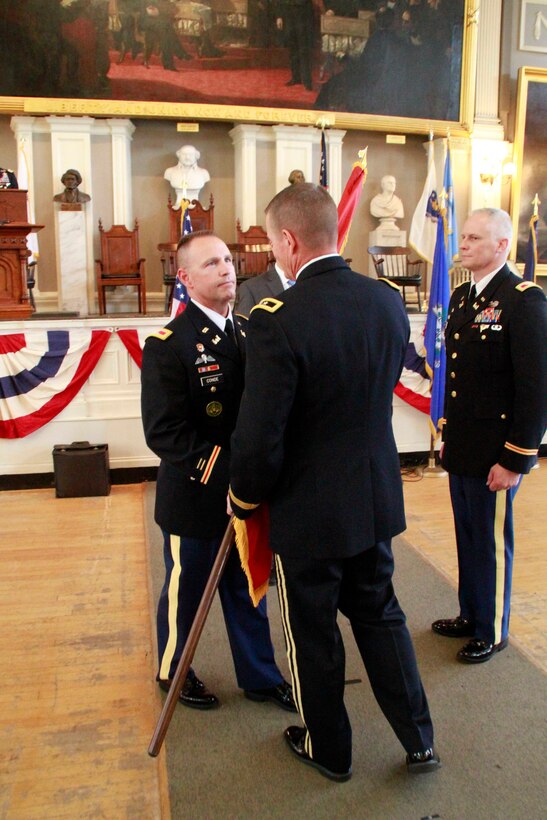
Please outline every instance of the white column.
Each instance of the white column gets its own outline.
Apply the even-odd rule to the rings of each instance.
[[[53,184],[53,190],[58,193],[62,193],[62,184],[60,180],[64,172],[70,168],[77,169],[82,177],[81,190],[92,197],[91,133],[95,119],[88,117],[64,117],[53,116],[45,118],[50,128]],[[72,293],[76,292],[75,276],[79,277],[79,285],[82,295],[86,295],[86,304],[79,310],[89,313],[95,302],[95,288],[93,258],[93,211],[91,202],[82,204],[83,220],[79,220],[82,224],[82,233],[77,232],[82,241],[85,266],[82,270],[79,260],[74,267],[70,266],[70,285],[68,280],[64,283],[63,263],[66,264],[66,255],[61,254],[61,247],[68,248],[65,239],[61,240],[61,225],[66,224],[59,219],[60,211],[56,212],[55,226],[57,255],[57,275],[59,307],[63,309],[73,309],[66,306],[68,301],[63,294],[63,286]],[[75,253],[80,256],[81,246]]]
[[[279,191],[288,186],[288,176],[292,170],[297,169],[303,171],[306,182],[313,181],[313,147],[317,140],[317,131],[312,127],[307,127],[278,125],[271,128],[275,141],[275,192]]]
[[[110,129],[111,135],[113,194],[113,224],[122,224],[132,231],[134,226],[134,221],[132,201],[132,181],[131,142],[135,127],[131,121],[126,119],[110,119],[105,121]]]
[[[250,225],[257,224],[257,201],[256,192],[257,182],[256,161],[257,149],[256,151],[257,140],[262,127],[258,125],[241,124],[234,127],[229,133],[234,146],[235,172],[235,211],[236,219],[239,219],[243,230],[247,230]]]
[[[328,169],[328,181],[329,191],[336,204],[338,204],[347,181],[342,179],[342,152],[343,140],[347,131],[333,129],[328,129],[326,132]],[[356,156],[353,161],[357,163],[358,157]]]
[[[479,11],[477,39],[477,66],[475,100],[475,123],[499,124],[498,110],[500,71],[500,54],[502,10],[502,0],[481,0]]]
[[[508,153],[508,145],[504,140],[504,131],[499,119],[498,112],[500,69],[500,48],[502,13],[502,0],[481,0],[479,10],[477,40],[477,58],[474,123],[471,138],[471,146],[470,209],[485,207],[500,207],[501,203],[503,163]],[[484,181],[488,176],[492,181]]]
[[[27,214],[28,222],[35,224],[35,199],[33,138],[35,117],[15,116],[11,118],[10,125],[15,135],[17,146],[17,178],[19,187],[28,191],[27,200]],[[37,261],[39,254],[37,233],[30,233],[27,238],[27,245],[33,256],[32,261]],[[38,277],[38,268],[36,268],[34,276],[36,283],[33,293],[35,300],[39,294]]]

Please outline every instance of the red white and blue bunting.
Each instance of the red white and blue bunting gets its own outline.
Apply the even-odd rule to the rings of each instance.
[[[0,438],[22,438],[46,425],[68,405],[84,385],[100,359],[112,333],[116,332],[133,360],[140,369],[142,362],[142,349],[150,328],[94,330],[79,328],[72,330],[33,330],[22,333],[0,335]],[[398,396],[421,412],[429,415],[430,397],[430,383],[426,373],[423,352],[423,328],[418,328],[411,338],[401,379],[395,391]]]

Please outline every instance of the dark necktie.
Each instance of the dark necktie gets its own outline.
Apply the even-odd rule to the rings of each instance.
[[[473,284],[470,289],[467,304],[466,310],[470,312],[474,311],[473,304],[477,296],[475,284]]]
[[[239,349],[232,320],[228,318],[225,324],[225,332],[228,337],[238,351],[239,353]]]

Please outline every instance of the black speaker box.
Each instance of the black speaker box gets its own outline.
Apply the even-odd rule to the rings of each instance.
[[[56,497],[72,497],[105,496],[110,493],[110,477],[108,453],[108,444],[98,444],[94,445],[86,441],[54,446],[53,457]]]

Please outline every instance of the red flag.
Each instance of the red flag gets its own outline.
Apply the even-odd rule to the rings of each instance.
[[[257,606],[268,590],[272,561],[272,553],[269,546],[269,507],[264,503],[259,505],[248,519],[242,520],[234,516],[235,539],[242,567],[248,580],[249,593],[254,605]]]
[[[354,213],[359,201],[366,178],[367,172],[367,165],[366,160],[367,148],[359,152],[360,160],[354,164],[349,178],[344,190],[338,206],[338,252],[343,253],[348,237]]]

